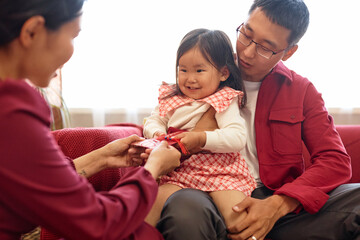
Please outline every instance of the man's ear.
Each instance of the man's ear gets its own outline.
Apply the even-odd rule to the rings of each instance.
[[[282,61],[286,61],[288,59],[297,51],[298,47],[298,45],[295,45],[289,49],[285,54],[282,59]]]
[[[225,66],[221,69],[220,73],[221,71],[221,75],[220,80],[222,81],[226,81],[230,75],[230,72],[227,66]]]
[[[19,39],[22,44],[27,47],[31,45],[36,38],[38,34],[40,34],[45,28],[45,21],[44,17],[40,16],[34,16],[26,20],[26,21],[23,25],[20,32]]]

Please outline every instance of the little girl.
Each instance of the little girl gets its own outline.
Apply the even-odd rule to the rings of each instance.
[[[204,143],[203,152],[192,155],[181,164],[179,168],[161,178],[158,196],[154,206],[145,220],[152,225],[156,225],[165,202],[170,195],[181,188],[193,188],[208,192],[215,202],[227,223],[238,217],[246,217],[233,213],[232,206],[244,199],[245,195],[249,196],[255,188],[255,182],[248,170],[246,162],[240,155],[240,150],[245,146],[246,136],[244,121],[239,112],[239,106],[243,106],[245,102],[243,83],[234,59],[234,54],[230,40],[224,32],[216,30],[196,29],[185,35],[181,42],[177,52],[176,66],[177,85],[163,84],[160,88],[159,104],[144,123],[144,137],[149,138],[159,137],[166,134],[169,127],[187,131],[172,137],[178,138],[190,153],[198,143]],[[212,106],[216,111],[215,117],[219,128],[213,131],[197,132],[190,132],[201,117]]]

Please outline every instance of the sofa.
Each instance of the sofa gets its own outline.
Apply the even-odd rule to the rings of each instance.
[[[130,123],[122,123],[120,124],[114,124],[103,127],[91,128],[68,128],[55,131],[52,132],[56,141],[65,155],[66,156],[74,159],[88,152],[101,147],[110,142],[117,139],[126,137],[133,134],[142,136],[142,127],[138,125]],[[348,183],[360,183],[360,125],[338,125],[336,127],[341,137],[347,151],[351,157],[352,161],[352,177]],[[119,169],[107,169],[89,178],[90,181],[96,191],[107,190],[111,189],[117,181],[128,169],[126,168]],[[47,240],[62,239],[44,228],[41,231],[40,240]],[[310,166],[310,156],[304,145],[303,150],[303,154],[305,161],[305,167]]]

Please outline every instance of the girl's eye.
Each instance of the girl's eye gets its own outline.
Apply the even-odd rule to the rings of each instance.
[[[178,71],[182,72],[186,72],[186,69],[181,69]]]
[[[205,71],[202,69],[198,69],[197,72],[199,73]]]

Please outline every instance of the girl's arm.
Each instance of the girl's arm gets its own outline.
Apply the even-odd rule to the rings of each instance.
[[[168,120],[167,116],[163,117],[162,118],[159,114],[159,108],[158,106],[152,111],[151,115],[144,120],[143,133],[145,138],[152,138],[159,135],[164,134],[166,134],[167,130],[167,126]]]
[[[198,124],[193,131],[179,134],[175,138],[180,138],[182,143],[183,143],[189,152],[193,153],[200,150],[200,148],[214,152],[223,153],[240,151],[245,145],[246,139],[246,135],[244,119],[240,115],[238,103],[238,98],[234,98],[228,109],[220,113],[216,113],[215,116],[216,121],[219,128],[212,131],[204,131],[205,129],[210,128],[215,129],[215,124],[212,120],[211,116],[215,110],[212,109],[205,113],[200,122],[206,123],[203,126],[198,123]]]
[[[215,113],[215,118],[220,129],[216,129],[213,131],[206,131],[206,143],[203,148],[210,151],[220,153],[232,152],[236,152],[241,150],[245,147],[246,141],[246,137],[245,120],[241,117],[238,103],[238,99],[236,96],[231,103],[228,109],[220,113]]]

